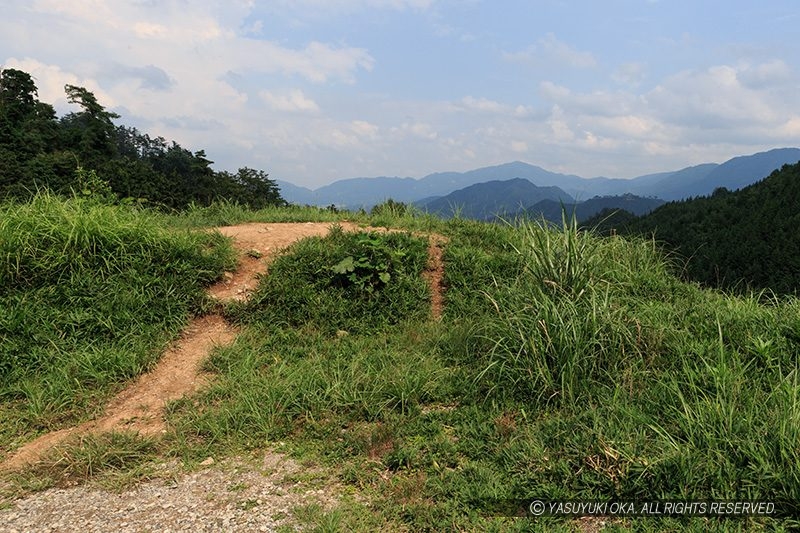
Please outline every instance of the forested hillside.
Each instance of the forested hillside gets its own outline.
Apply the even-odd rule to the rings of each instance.
[[[551,222],[560,223],[562,219],[562,212],[566,212],[568,216],[573,214],[578,221],[583,221],[602,211],[612,209],[622,209],[637,215],[645,215],[666,202],[657,198],[645,198],[629,194],[616,196],[600,196],[592,198],[583,202],[564,204],[550,200],[544,200],[529,207],[524,212],[526,217],[534,219],[543,218]]]
[[[785,166],[760,182],[733,193],[720,187],[711,196],[667,204],[639,219],[626,216],[606,220],[599,228],[605,232],[614,227],[618,233],[652,235],[686,259],[685,272],[690,278],[711,286],[726,288],[768,288],[780,293],[797,293],[800,285],[800,173],[800,163]],[[599,222],[603,215],[599,215],[596,219],[587,222],[587,227]]]
[[[193,152],[161,137],[152,138],[134,128],[113,124],[118,115],[105,109],[91,91],[81,87],[65,85],[68,101],[80,109],[57,118],[53,105],[39,101],[36,84],[28,73],[13,69],[0,70],[0,197],[26,198],[38,189],[48,189],[57,193],[72,193],[106,182],[112,193],[120,198],[129,198],[168,208],[180,208],[191,204],[208,205],[214,201],[224,199],[258,208],[283,202],[277,186],[264,171],[244,167],[234,173],[213,170],[204,150]]]
[[[516,178],[511,180],[493,181],[472,185],[426,203],[422,208],[429,213],[448,218],[457,214],[462,217],[480,220],[489,220],[499,217],[506,217],[518,212],[526,207],[544,200],[551,200],[557,204],[573,202],[573,198],[557,186],[540,187],[525,179]]]

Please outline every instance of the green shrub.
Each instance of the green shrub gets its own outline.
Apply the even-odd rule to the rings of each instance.
[[[240,319],[271,323],[285,323],[292,326],[311,324],[327,332],[346,331],[354,333],[371,330],[381,325],[398,323],[402,319],[427,316],[430,305],[429,289],[421,275],[427,261],[427,241],[407,233],[345,232],[337,225],[327,237],[311,237],[294,244],[270,265],[269,275],[263,278],[257,290],[248,303],[231,310],[231,316]]]

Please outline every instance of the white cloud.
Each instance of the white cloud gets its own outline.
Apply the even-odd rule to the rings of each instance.
[[[269,91],[263,91],[258,94],[271,108],[277,111],[294,112],[314,112],[319,111],[319,107],[315,101],[305,96],[301,90],[296,89],[291,91],[287,94],[275,94]]]
[[[39,100],[52,104],[58,109],[63,111],[67,109],[67,98],[63,87],[68,84],[84,87],[93,92],[100,102],[106,107],[116,106],[118,101],[108,92],[103,89],[97,81],[92,78],[79,76],[71,72],[64,71],[60,66],[46,64],[35,59],[29,58],[20,59],[14,58],[7,58],[2,68],[11,68],[27,72],[34,78],[38,91]]]
[[[562,143],[566,142],[570,142],[575,139],[575,135],[563,111],[560,106],[554,104],[549,120],[547,121],[552,134],[552,140]]]
[[[377,125],[361,120],[355,120],[351,122],[351,129],[358,135],[362,137],[367,137],[372,139],[377,138],[380,129]]]
[[[684,71],[668,78],[644,96],[652,113],[665,122],[704,129],[727,129],[751,125],[760,125],[773,124],[786,115],[786,102],[778,101],[766,90],[752,88],[743,84],[739,78],[739,70],[735,67],[721,64],[702,71]]]
[[[553,33],[549,33],[522,51],[504,53],[502,58],[512,62],[543,64],[552,62],[577,68],[591,68],[597,66],[597,61],[592,53],[578,50],[561,41]]]
[[[644,80],[645,76],[646,67],[644,64],[636,62],[629,62],[620,65],[611,75],[612,80],[618,83],[636,87]]]
[[[518,153],[524,153],[528,152],[528,145],[525,141],[513,140],[510,146],[512,151]]]
[[[545,99],[573,112],[587,113],[592,115],[615,116],[629,113],[639,105],[640,101],[633,93],[621,91],[606,91],[600,90],[587,93],[574,92],[568,88],[549,81],[539,83],[539,94]]]
[[[297,76],[318,83],[334,80],[352,81],[357,70],[371,70],[374,61],[367,51],[359,48],[333,45],[313,40],[301,47],[289,47],[270,40],[260,40],[238,35],[238,31],[249,11],[248,6],[238,2],[226,3],[224,7],[211,3],[194,3],[191,10],[176,0],[167,1],[155,8],[115,1],[86,0],[82,1],[39,0],[32,8],[42,20],[42,25],[30,24],[27,29],[31,42],[42,42],[35,54],[57,58],[60,64],[73,63],[76,69],[87,69],[112,57],[118,62],[134,66],[155,63],[168,73],[184,71],[200,72],[206,75],[217,76],[229,70],[236,71],[274,73],[286,76]],[[52,36],[56,36],[64,46],[53,47]]]
[[[42,100],[53,103],[61,114],[75,109],[67,104],[63,88],[66,83],[87,87],[107,109],[124,106],[123,123],[134,125],[149,133],[172,139],[191,149],[204,149],[225,168],[237,167],[254,156],[241,150],[258,146],[264,148],[311,145],[304,122],[284,123],[269,114],[283,113],[301,117],[320,113],[320,106],[302,84],[318,87],[332,83],[352,84],[360,72],[371,70],[375,61],[365,49],[313,40],[291,46],[278,41],[251,38],[240,34],[253,3],[234,1],[222,3],[202,0],[192,3],[191,10],[180,0],[135,3],[110,0],[38,0],[31,4],[20,0],[9,0],[0,19],[0,48],[13,52],[0,60],[3,67],[19,68],[33,74]],[[273,87],[299,87],[283,92]],[[26,52],[12,57],[14,49]],[[349,131],[347,123],[340,130]]]
[[[767,88],[777,86],[781,86],[792,80],[792,73],[791,68],[782,60],[778,59],[774,59],[764,63],[755,65],[745,64],[740,67],[737,72],[737,77],[743,85],[754,89]]]
[[[458,111],[465,111],[483,113],[518,118],[525,118],[532,114],[533,110],[528,106],[520,104],[515,106],[505,104],[482,97],[478,98],[471,96],[465,96],[461,101],[454,105],[454,109]]]
[[[393,128],[392,131],[400,134],[404,137],[410,136],[429,141],[437,139],[439,135],[432,125],[430,124],[419,122],[415,122],[411,123],[404,123],[398,127]]]

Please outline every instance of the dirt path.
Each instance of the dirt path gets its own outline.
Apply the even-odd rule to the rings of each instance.
[[[432,318],[435,320],[440,320],[442,315],[444,302],[443,301],[444,285],[443,274],[444,274],[443,251],[443,247],[446,242],[444,237],[437,235],[428,236],[429,241],[428,254],[428,263],[424,275],[431,288],[431,304]]]
[[[46,452],[73,436],[116,431],[133,431],[145,435],[155,435],[165,432],[164,409],[167,403],[197,391],[208,379],[200,371],[200,365],[214,347],[231,343],[238,333],[238,329],[229,324],[220,315],[209,315],[193,319],[176,342],[167,351],[152,371],[139,377],[133,384],[119,393],[107,406],[102,417],[73,427],[46,434],[23,446],[0,464],[0,471],[17,470],[40,459]],[[226,273],[223,280],[209,288],[209,294],[222,301],[233,299],[245,300],[258,284],[258,276],[266,271],[269,260],[280,250],[305,237],[326,235],[330,229],[331,223],[252,223],[241,225],[216,228],[222,233],[232,238],[240,256],[237,271]],[[429,262],[425,275],[432,288],[432,314],[434,319],[439,319],[442,309],[442,237],[430,237]],[[345,231],[358,231],[360,227],[349,223],[341,223]]]

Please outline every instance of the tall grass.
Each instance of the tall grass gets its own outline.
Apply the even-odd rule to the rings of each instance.
[[[664,262],[650,243],[617,239],[603,241],[586,232],[579,231],[574,220],[556,231],[548,224],[522,221],[515,230],[514,242],[509,243],[521,264],[519,271],[487,293],[486,297],[495,312],[478,333],[489,341],[490,345],[480,357],[485,366],[475,380],[493,394],[533,399],[537,402],[559,401],[578,402],[599,384],[612,382],[627,368],[637,365],[651,348],[646,332],[630,305],[632,300],[663,288],[669,276]]]
[[[558,230],[525,221],[506,232],[504,248],[496,235],[484,247],[504,250],[486,261],[511,265],[478,289],[461,279],[484,279],[484,266],[471,253],[472,263],[455,250],[448,253],[450,286],[462,294],[450,296],[460,305],[463,297],[476,312],[457,329],[451,343],[455,360],[472,368],[473,379],[465,397],[491,408],[502,405],[519,431],[508,465],[524,482],[516,489],[533,497],[743,499],[773,501],[788,515],[799,514],[800,450],[797,446],[799,319],[797,300],[773,301],[765,305],[762,293],[741,297],[707,291],[679,282],[651,242],[616,238],[600,239],[568,223]],[[455,236],[450,246],[460,247],[462,237]]]
[[[17,404],[20,409],[3,410],[9,417],[21,416],[32,429],[62,425],[67,420],[89,415],[96,402],[122,381],[141,372],[155,360],[166,343],[192,313],[201,310],[205,301],[203,288],[235,261],[230,245],[220,234],[177,231],[166,227],[147,211],[79,199],[61,199],[48,194],[37,194],[29,203],[0,203],[0,332],[0,399],[6,408]]]

